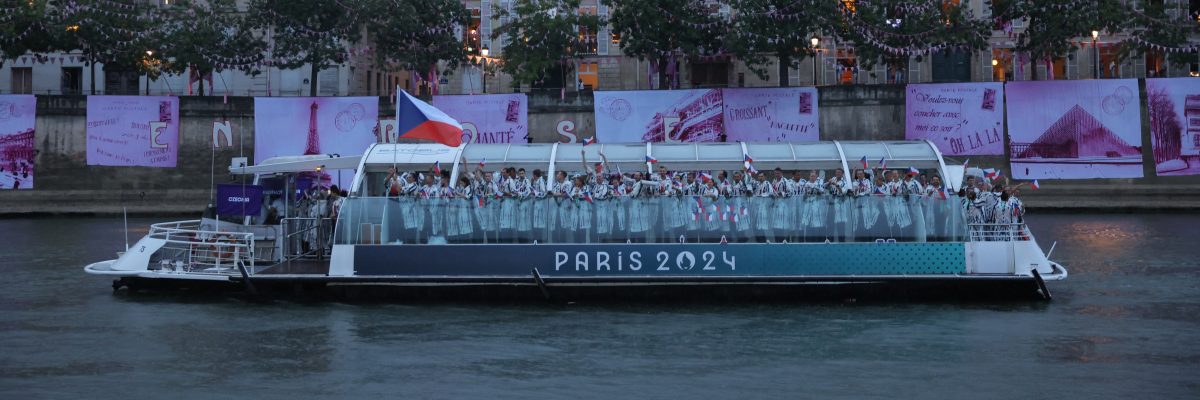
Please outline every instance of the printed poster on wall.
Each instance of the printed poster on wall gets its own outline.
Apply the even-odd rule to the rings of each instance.
[[[978,83],[924,84],[909,84],[906,88],[906,123],[905,138],[909,140],[928,140],[935,144],[944,155],[1004,155],[1003,135],[1004,99],[1003,84],[999,82]]]
[[[343,156],[354,156],[363,154],[370,145],[376,142],[376,131],[379,99],[375,97],[255,97],[255,138],[254,163],[257,164],[272,157],[335,154]],[[336,183],[344,186],[352,179],[353,173],[340,173],[341,180],[333,179],[339,172],[329,171],[334,174],[323,172],[319,180],[313,180],[324,187]]]
[[[813,87],[785,88],[721,89],[724,106],[724,126],[727,141],[757,142],[800,141],[817,141],[819,137],[819,124],[817,98],[817,89]]]
[[[1162,176],[1195,175],[1200,174],[1200,78],[1187,78],[1146,79],[1146,89],[1152,146],[1157,175]]]
[[[594,92],[594,102],[596,125],[596,140],[603,143],[626,143],[671,141],[680,142],[707,142],[720,141],[720,136],[724,133],[722,91],[718,89],[696,89],[692,90],[610,91]]]
[[[36,98],[32,95],[0,95],[0,190],[11,189],[32,189],[34,184],[35,139],[36,109]]]
[[[87,96],[86,134],[87,138],[87,165],[120,166],[176,167],[179,141],[179,102],[177,97],[159,96]]]
[[[472,141],[476,143],[525,143],[528,136],[528,105],[527,96],[521,92],[511,94],[467,95],[456,95],[434,96],[432,105],[458,121],[463,127],[463,142]]]
[[[1100,80],[1048,81],[1021,81],[1007,83],[1008,106],[1007,119],[1009,128],[1012,176],[1021,179],[1137,178],[1144,176],[1142,170],[1140,107],[1137,79],[1105,79]]]

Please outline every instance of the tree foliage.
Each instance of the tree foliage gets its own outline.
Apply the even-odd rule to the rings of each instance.
[[[161,65],[165,72],[177,74],[188,72],[200,77],[228,69],[240,70],[252,75],[259,73],[264,61],[265,41],[253,32],[243,13],[238,13],[234,0],[182,0],[172,6],[170,12],[163,13],[158,45],[159,59],[169,60]],[[200,79],[200,95],[204,94],[204,80]]]
[[[518,0],[514,3],[512,12],[501,7],[496,7],[496,15],[502,18],[510,17],[507,22],[492,32],[493,40],[505,35],[509,38],[503,49],[500,69],[511,76],[515,84],[532,83],[544,80],[547,73],[555,72],[570,60],[576,60],[589,53],[588,44],[581,42],[578,36],[581,27],[596,32],[603,21],[597,16],[578,13],[581,0]]]
[[[621,36],[620,47],[625,54],[643,60],[651,61],[659,76],[659,88],[664,89],[670,86],[667,78],[668,62],[680,58],[684,59],[700,55],[719,54],[725,50],[722,46],[728,22],[700,1],[690,0],[601,0],[612,9],[609,19],[613,31]]]
[[[739,15],[731,23],[727,39],[730,49],[760,79],[769,79],[768,67],[773,63],[777,68],[780,86],[788,86],[788,69],[797,68],[805,58],[814,55],[816,51],[810,41],[835,15],[835,2],[816,0],[731,0],[732,5]],[[772,55],[776,58],[773,62]]]
[[[880,62],[895,67],[903,67],[911,57],[921,58],[940,51],[965,51],[986,48],[987,40],[991,33],[991,22],[973,17],[965,1],[957,4],[940,0],[916,0],[912,1],[859,1],[850,6],[844,2],[839,8],[838,35],[853,42],[859,64],[864,67],[869,68]]]
[[[345,62],[347,45],[360,41],[362,34],[361,23],[369,2],[314,0],[252,0],[249,8],[251,27],[266,34],[270,63],[274,66],[286,69],[296,69],[310,64],[310,95],[315,96],[317,92],[317,73],[321,70]]]
[[[465,57],[466,53],[461,42],[455,33],[457,27],[465,25],[469,22],[470,14],[459,0],[374,0],[368,2],[367,36],[375,49],[375,63],[381,68],[387,70],[404,70],[427,72],[443,61],[447,72],[456,68]]]

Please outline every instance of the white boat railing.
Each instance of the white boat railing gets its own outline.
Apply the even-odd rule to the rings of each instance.
[[[1023,223],[999,224],[994,223],[990,224],[968,224],[969,241],[1027,241],[1032,239],[1032,235],[1029,232],[1027,226]]]
[[[167,272],[225,274],[240,274],[243,269],[248,273],[252,273],[253,268],[244,268],[247,263],[254,261],[254,234],[250,232],[234,232],[205,229],[200,220],[189,220],[161,223],[151,225],[148,237],[162,240],[166,243],[151,257],[151,264],[147,268]]]

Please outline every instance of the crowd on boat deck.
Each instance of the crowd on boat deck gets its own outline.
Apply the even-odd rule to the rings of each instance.
[[[824,171],[755,171],[671,172],[662,164],[652,173],[613,171],[602,153],[600,162],[590,165],[584,156],[581,170],[547,176],[540,170],[513,168],[487,171],[482,161],[451,184],[449,171],[400,171],[391,167],[371,197],[391,200],[363,211],[383,216],[378,241],[386,243],[422,243],[443,240],[453,243],[522,242],[589,243],[606,242],[777,242],[966,240],[967,224],[1016,224],[1024,211],[1015,189],[986,179],[968,178],[958,193],[948,191],[937,176],[928,178],[917,170],[862,169],[847,178],[839,168],[826,178]],[[372,218],[360,215],[358,220],[347,220],[346,232],[361,235],[352,226]]]

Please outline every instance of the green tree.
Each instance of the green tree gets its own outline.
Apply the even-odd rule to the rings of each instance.
[[[170,12],[163,12],[159,47],[160,59],[170,60],[162,65],[162,71],[176,74],[188,72],[201,78],[215,72],[220,72],[226,69],[235,69],[251,74],[257,74],[264,60],[266,47],[262,38],[253,34],[243,13],[239,13],[233,0],[183,0],[171,6]],[[204,79],[200,79],[198,95],[203,96],[205,92]]]
[[[701,2],[674,0],[601,0],[612,9],[609,20],[613,31],[621,36],[620,47],[625,54],[643,60],[650,60],[657,71],[660,89],[670,88],[667,76],[668,61],[722,52],[721,45],[729,23],[714,13]]]
[[[359,41],[362,36],[362,17],[370,2],[311,0],[252,0],[249,8],[251,27],[265,34],[268,44],[268,62],[274,66],[286,69],[295,69],[307,65],[311,66],[309,82],[311,95],[316,97],[318,71],[346,62],[346,52],[349,45]],[[393,17],[388,15],[379,18]]]
[[[153,73],[153,66],[146,52],[153,49],[154,45],[157,7],[139,0],[75,0],[63,3],[54,2],[49,5],[55,9],[47,18],[55,49],[66,52],[81,51],[90,70],[90,94],[96,94],[95,64],[100,63],[105,64],[106,68],[117,69],[129,68]]]
[[[512,77],[514,84],[531,83],[545,79],[547,74],[565,67],[568,60],[577,60],[590,53],[589,44],[579,41],[579,31],[581,27],[596,32],[603,21],[597,16],[578,13],[581,0],[518,0],[514,3],[512,13],[497,5],[495,13],[500,18],[513,17],[492,32],[492,39],[497,39],[506,34],[509,39],[503,50],[500,69]]]
[[[459,0],[375,0],[368,3],[369,15],[374,17],[367,20],[367,36],[375,50],[375,62],[380,68],[393,71],[408,70],[423,73],[437,67],[440,62],[444,63],[443,75],[456,68],[465,59],[466,53],[460,40],[455,34],[456,28],[467,24],[471,15]]]
[[[1090,41],[1092,31],[1097,31],[1101,34],[1119,32],[1130,26],[1131,21],[1122,0],[1097,0],[1081,7],[1078,0],[1008,0],[1011,19],[1022,18],[1026,19],[1026,29],[1017,36],[1015,50],[1029,53],[1032,60],[1036,62],[1066,55],[1078,47],[1077,42]],[[1033,68],[1033,80],[1037,79],[1037,68]]]
[[[28,53],[37,53],[51,51],[54,47],[54,37],[49,33],[54,25],[48,23],[49,14],[47,8],[48,0],[0,0],[0,67],[8,59],[15,58]]]
[[[814,55],[816,50],[811,44],[811,39],[829,19],[835,16],[836,9],[833,2],[816,0],[799,1],[795,0],[731,0],[738,16],[732,22],[728,36],[729,46],[740,60],[760,79],[769,79],[768,67],[772,62],[770,56],[774,55],[780,86],[788,86],[788,70],[799,66],[805,58]]]
[[[1162,52],[1166,49],[1178,50],[1189,49],[1184,56],[1167,58],[1173,66],[1184,67],[1196,59],[1195,49],[1196,45],[1188,39],[1200,33],[1200,25],[1181,9],[1173,15],[1170,11],[1172,7],[1181,7],[1177,5],[1168,5],[1164,2],[1148,2],[1144,2],[1142,11],[1125,9],[1132,22],[1126,32],[1130,38],[1122,42],[1117,50],[1117,59],[1123,60],[1153,51]]]
[[[840,18],[836,26],[839,35],[854,42],[857,59],[862,68],[870,68],[881,62],[895,69],[902,69],[908,62],[909,58],[915,56],[918,60],[935,52],[976,50],[986,48],[991,32],[991,21],[973,18],[965,1],[957,4],[941,0],[915,0],[911,1],[883,1],[861,2],[850,5],[843,3],[839,8]]]

